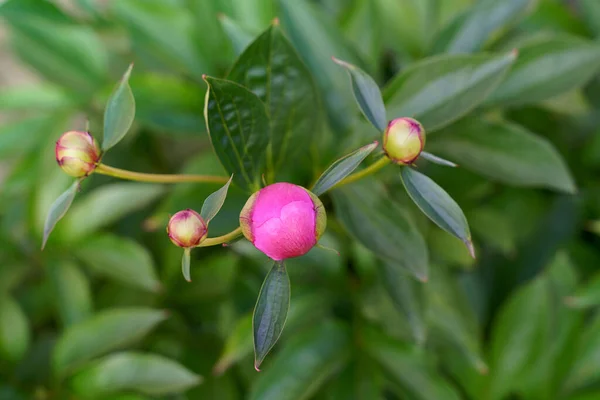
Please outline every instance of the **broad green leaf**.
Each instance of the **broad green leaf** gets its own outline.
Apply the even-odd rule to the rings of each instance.
[[[45,221],[43,233],[42,248],[44,248],[50,234],[60,219],[63,218],[71,205],[79,187],[81,180],[76,180],[67,190],[56,199],[49,210]]]
[[[96,314],[88,320],[72,326],[65,330],[57,342],[53,354],[53,370],[59,375],[64,375],[96,357],[127,346],[140,340],[158,324],[167,318],[165,311],[142,308],[124,308],[103,311]]]
[[[87,278],[77,266],[70,262],[61,261],[53,263],[47,269],[53,288],[53,296],[56,301],[56,306],[63,326],[67,327],[85,320],[93,313],[92,300],[92,295],[89,282]]]
[[[518,59],[504,81],[488,99],[487,104],[506,106],[512,106],[539,102],[580,87],[592,78],[600,69],[600,45],[579,38],[567,36],[555,36],[531,41],[518,49],[519,53]]]
[[[257,96],[245,88],[234,82],[209,77],[205,77],[208,87],[206,94],[204,113],[206,124],[214,151],[229,174],[233,174],[236,183],[245,190],[253,191],[258,189],[261,175],[264,171],[264,158],[269,142],[269,119],[264,105]]]
[[[61,230],[63,237],[70,241],[78,241],[101,229],[118,221],[128,214],[149,205],[165,192],[165,187],[160,185],[141,183],[122,182],[105,185],[90,192],[74,206],[62,225]]]
[[[290,281],[284,263],[276,261],[263,282],[254,311],[253,318],[253,331],[255,355],[255,369],[259,372],[259,368],[266,356],[273,347],[279,338],[283,330],[287,317],[290,301]]]
[[[600,358],[600,314],[596,313],[593,318],[582,331],[579,332],[579,345],[574,356],[574,363],[571,367],[564,385],[564,391],[573,393],[578,389],[584,388],[598,381],[600,376],[599,372]]]
[[[236,56],[240,55],[253,41],[257,34],[248,29],[226,15],[224,14],[219,14],[219,21],[225,33],[228,37],[233,47],[234,52]]]
[[[223,205],[226,199],[229,186],[233,178],[233,174],[225,185],[218,190],[209,195],[205,200],[202,206],[200,214],[206,223],[208,225],[211,220],[215,217]]]
[[[102,150],[105,151],[117,144],[127,133],[130,128],[135,116],[135,100],[129,84],[129,78],[134,64],[131,64],[112,93],[106,105],[104,115],[104,126],[103,133]]]
[[[0,358],[10,362],[16,362],[22,359],[29,346],[31,338],[31,329],[27,317],[18,303],[6,294],[0,293]]]
[[[505,0],[501,1],[493,0],[480,0],[474,4],[471,8],[451,22],[447,27],[441,30],[434,46],[434,52],[439,53],[470,53],[481,49],[494,33],[508,25],[514,24],[525,11],[533,5],[533,0]]]
[[[439,129],[458,119],[483,102],[490,93],[500,84],[516,58],[516,52],[496,55],[444,55],[426,59],[413,65],[405,70],[391,81],[384,89],[383,94],[389,118],[406,117],[413,117],[423,124],[426,130],[431,131]]]
[[[442,229],[458,238],[464,242],[472,256],[475,257],[474,249],[467,220],[457,203],[438,185],[430,178],[423,174],[409,167],[403,167],[401,171],[401,176],[403,184],[411,198],[423,213]]]
[[[450,161],[444,159],[428,152],[421,152],[420,157],[432,163],[444,166],[453,167],[457,167],[458,165]]]
[[[371,76],[359,68],[353,65],[334,57],[333,61],[347,70],[350,77],[354,95],[361,111],[368,121],[378,130],[382,132],[386,129],[388,120],[387,120],[385,107],[379,86]]]
[[[581,15],[588,25],[589,27],[594,33],[596,37],[600,37],[600,3],[594,0],[582,0],[578,3],[581,8]]]
[[[373,330],[368,330],[364,335],[363,343],[366,351],[372,358],[378,362],[392,379],[416,399],[421,400],[460,400],[460,396],[449,384],[428,365],[422,353],[416,348],[407,345]]]
[[[158,291],[162,287],[157,279],[153,261],[149,252],[139,244],[131,240],[109,234],[104,234],[88,238],[74,249],[74,254],[98,273],[129,285],[151,291]]]
[[[517,125],[506,122],[489,122],[479,119],[471,118],[463,121],[452,127],[447,133],[433,138],[428,144],[431,149],[457,161],[460,165],[503,183],[520,186],[545,187],[570,193],[574,193],[576,188],[567,166],[560,155],[549,141],[544,138],[540,137]]]
[[[185,248],[183,252],[182,259],[182,273],[186,281],[191,282],[190,266],[191,260],[190,261],[191,255],[191,249],[187,248]]]
[[[364,146],[345,156],[337,160],[328,167],[321,175],[313,186],[311,190],[315,195],[319,196],[334,187],[338,183],[354,171],[367,156],[378,146],[378,142],[375,142],[368,145]]]
[[[324,13],[319,12],[318,6],[306,0],[279,0],[282,25],[300,55],[311,71],[323,97],[328,117],[338,132],[345,132],[352,126],[355,107],[351,95],[351,90],[344,75],[339,73],[339,68],[331,62],[331,57],[335,56],[355,64],[360,65],[356,56],[334,22],[327,19]]]
[[[72,108],[77,105],[77,98],[71,93],[58,86],[45,83],[47,84],[39,84],[24,86],[23,84],[13,88],[4,88],[0,94],[0,110],[51,110],[58,110]]]
[[[252,91],[266,106],[270,121],[270,146],[268,154],[267,166],[274,174],[286,161],[288,166],[293,165],[290,161],[290,157],[302,151],[303,145],[310,142],[318,128],[319,100],[311,74],[277,24],[274,24],[249,45],[233,66],[227,78],[242,85]]]
[[[326,322],[299,333],[290,339],[265,370],[258,377],[254,383],[249,396],[249,400],[298,400],[311,398],[323,384],[328,379],[342,367],[349,357],[351,348],[350,332],[346,327],[338,323]],[[294,370],[291,374],[289,366],[294,366]]]
[[[359,240],[363,245],[383,260],[395,264],[408,271],[422,281],[426,281],[428,277],[428,255],[426,245],[424,240],[411,218],[401,206],[393,202],[385,193],[382,187],[372,182],[358,182],[332,192],[336,213],[342,223],[352,236]]]
[[[518,387],[520,383],[531,371],[530,365],[535,361],[535,357],[545,350],[543,337],[545,328],[549,318],[550,306],[548,297],[549,289],[546,281],[543,277],[535,280],[521,288],[510,297],[497,316],[494,321],[492,330],[490,360],[490,372],[491,376],[490,399],[501,399]]]
[[[85,397],[103,397],[112,393],[127,392],[131,391],[154,396],[164,396],[168,394],[174,394],[183,392],[201,383],[203,379],[176,362],[160,355],[129,352],[123,352],[104,357],[75,375],[71,382],[71,386],[76,394]]]

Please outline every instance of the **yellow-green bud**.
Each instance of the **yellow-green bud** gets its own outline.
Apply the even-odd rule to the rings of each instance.
[[[170,239],[176,246],[184,248],[190,248],[199,245],[207,236],[207,225],[201,216],[195,211],[190,209],[186,209],[178,212],[170,218],[167,228],[167,232]]]
[[[56,160],[63,171],[69,175],[75,177],[81,177],[89,175],[96,167],[96,163],[100,160],[100,151],[97,143],[93,137],[88,132],[76,131],[68,131],[62,135],[56,143],[55,152]]]
[[[423,149],[425,144],[425,131],[422,125],[417,121],[411,118],[398,118],[390,121],[383,135],[383,148],[385,153],[389,159],[398,164],[408,165],[413,163],[419,156]]]

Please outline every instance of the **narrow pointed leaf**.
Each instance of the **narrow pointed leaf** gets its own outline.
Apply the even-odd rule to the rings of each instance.
[[[378,142],[375,142],[368,145],[364,146],[345,156],[339,159],[329,166],[318,179],[311,190],[314,194],[318,196],[326,192],[354,171],[365,158],[378,146]]]
[[[208,196],[205,200],[202,206],[200,214],[206,223],[208,225],[211,220],[215,217],[223,205],[226,199],[229,186],[233,178],[233,174],[225,185],[213,193]]]
[[[191,282],[190,265],[191,251],[189,248],[185,248],[183,252],[182,259],[182,272],[184,277],[186,281]]]
[[[233,49],[235,55],[240,55],[250,44],[256,36],[256,34],[248,29],[242,26],[236,21],[223,14],[219,15],[219,21],[222,28],[232,45]]]
[[[264,105],[257,96],[247,89],[234,82],[205,76],[204,78],[208,85],[205,102],[204,115],[211,142],[215,152],[228,173],[234,175],[235,182],[242,188],[249,191],[253,191],[259,187],[260,178],[264,167],[265,154],[269,141],[269,119]]]
[[[443,127],[463,116],[484,101],[500,84],[517,57],[515,52],[505,54],[487,55],[443,55],[424,60],[409,67],[391,81],[384,89],[383,95],[387,110],[387,115],[392,117],[405,116],[413,117],[420,121],[429,132]]]
[[[92,318],[68,328],[60,337],[55,346],[53,356],[53,369],[58,375],[62,375],[96,357],[138,341],[168,316],[164,311],[144,308],[124,308],[103,311],[97,314]]]
[[[467,220],[459,206],[448,194],[448,193],[427,176],[409,167],[403,167],[401,173],[403,183],[410,197],[421,210],[429,218],[442,229],[455,236],[464,242],[472,256],[475,257],[471,236]]]
[[[290,292],[290,283],[286,268],[283,262],[275,262],[265,279],[261,288],[255,308],[253,318],[253,326],[255,357],[255,368],[259,371],[259,367],[266,356],[278,340],[283,330],[286,320],[289,308]]]
[[[351,80],[353,92],[360,109],[369,122],[377,129],[381,132],[385,131],[387,125],[386,110],[379,87],[371,76],[359,68],[353,65],[334,57],[333,61],[347,70]]]
[[[107,102],[104,115],[104,135],[102,145],[102,150],[106,151],[118,143],[127,133],[134,119],[135,113],[135,100],[128,82],[134,64],[131,64],[123,76]]]
[[[450,161],[444,159],[433,154],[426,152],[421,152],[420,157],[429,161],[436,164],[444,166],[453,167],[457,167],[458,165]]]
[[[181,393],[201,383],[202,377],[195,374],[176,362],[160,355],[129,352],[121,352],[104,357],[81,371],[72,379],[71,384],[75,393],[86,398],[99,396],[103,398],[110,394],[126,392],[135,392],[163,398],[169,394]]]
[[[79,186],[81,180],[77,180],[63,193],[58,197],[52,205],[49,211],[44,225],[42,245],[42,249],[44,248],[50,234],[60,219],[63,218],[73,201]]]
[[[422,281],[426,281],[428,277],[428,256],[426,243],[409,214],[389,198],[382,187],[376,183],[363,181],[332,191],[336,214],[346,229],[367,248],[384,261],[396,264]]]

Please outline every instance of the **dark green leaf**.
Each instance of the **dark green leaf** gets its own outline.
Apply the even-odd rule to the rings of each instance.
[[[311,328],[292,337],[282,350],[277,355],[267,369],[259,375],[251,391],[249,399],[254,400],[298,400],[311,398],[324,382],[343,366],[345,362],[349,357],[351,343],[350,338],[350,333],[347,328],[337,323],[328,322]],[[294,366],[294,372],[290,373],[289,366]]]
[[[519,48],[519,55],[518,59],[504,81],[490,97],[487,103],[497,105],[518,105],[538,102],[582,86],[600,70],[600,46],[591,42],[570,36],[555,36],[531,41]]]
[[[135,116],[135,100],[129,84],[129,78],[134,64],[131,64],[112,93],[106,105],[104,115],[104,124],[102,150],[105,151],[117,144],[126,134],[130,128]]]
[[[26,316],[18,303],[6,294],[0,293],[0,359],[4,359],[11,362],[19,361],[23,357],[29,346],[30,342],[31,332],[29,322]]]
[[[255,355],[255,369],[258,371],[261,364],[266,356],[278,340],[283,330],[286,321],[289,308],[290,296],[290,284],[288,275],[284,263],[276,261],[263,282],[254,311],[253,320],[253,331]]]
[[[236,183],[246,190],[254,191],[258,190],[261,175],[263,171],[265,155],[269,142],[269,119],[264,105],[257,96],[245,88],[233,82],[209,77],[205,77],[208,87],[205,104],[204,114],[212,145],[217,155],[229,174],[233,174]]]
[[[450,161],[444,159],[428,152],[421,152],[420,157],[427,160],[428,161],[439,165],[451,167],[457,167],[458,165]]]
[[[375,142],[368,145],[364,146],[345,156],[337,160],[328,167],[321,175],[313,186],[311,190],[315,195],[319,196],[334,187],[338,183],[354,171],[365,158],[378,146],[378,142]]]
[[[200,213],[207,225],[215,217],[223,205],[226,199],[229,186],[233,178],[233,174],[225,185],[218,190],[209,195],[205,200],[202,206]]]
[[[394,263],[408,271],[422,281],[426,281],[428,277],[428,256],[425,241],[415,226],[410,216],[397,204],[392,201],[384,192],[382,187],[372,182],[362,181],[332,192],[336,213],[347,230],[365,246],[384,261]]]
[[[232,44],[235,55],[240,55],[252,42],[257,35],[241,25],[236,21],[223,14],[222,13],[219,17],[220,24]]]
[[[168,316],[164,311],[140,308],[106,310],[98,313],[92,318],[68,328],[59,338],[53,353],[53,369],[59,376],[69,372],[96,357],[117,349],[122,348],[139,340]]]
[[[238,83],[251,90],[266,106],[270,121],[270,146],[267,167],[275,173],[285,161],[291,166],[290,157],[302,151],[302,145],[310,142],[318,127],[319,102],[312,76],[278,26],[274,24],[250,44],[235,63],[227,78]]]
[[[472,256],[475,257],[474,250],[468,223],[464,214],[456,202],[438,185],[431,179],[425,175],[409,167],[403,167],[401,171],[401,175],[403,183],[410,197],[421,210],[426,215],[437,225],[449,233],[455,236],[464,242]]]
[[[434,46],[435,53],[468,53],[480,50],[489,38],[498,30],[507,25],[514,24],[518,17],[526,11],[532,4],[532,0],[505,0],[501,1],[493,0],[482,0],[475,3],[475,5],[464,14],[458,17],[439,33],[438,38]]]
[[[148,250],[132,240],[108,234],[104,234],[88,238],[74,249],[75,255],[100,274],[132,286],[152,291],[157,291],[162,287],[157,279],[153,261]]]
[[[349,74],[351,81],[354,95],[361,111],[368,121],[378,130],[382,132],[386,129],[387,123],[386,110],[379,87],[372,77],[357,67],[344,61],[337,59],[334,56],[333,61],[347,70]]]
[[[78,189],[81,180],[76,180],[65,192],[58,197],[49,210],[45,221],[43,233],[42,248],[44,248],[50,234],[59,220],[65,215],[73,201]]]
[[[185,248],[183,252],[182,259],[182,273],[186,281],[191,282],[190,266],[191,250],[192,249],[186,248]]]
[[[92,295],[89,282],[78,266],[68,262],[56,262],[49,266],[47,270],[53,286],[54,296],[57,308],[64,327],[67,327],[87,319],[93,313],[92,300]]]
[[[72,380],[72,388],[78,395],[86,397],[101,397],[114,393],[133,391],[153,396],[161,396],[183,392],[201,383],[202,378],[174,361],[159,355],[127,352],[107,356],[78,373]]]
[[[576,191],[575,185],[566,165],[561,156],[547,140],[532,133],[517,125],[505,122],[487,122],[477,118],[470,118],[452,127],[450,132],[434,138],[428,144],[433,150],[458,161],[462,166],[504,183],[520,186],[545,187],[571,193]]]
[[[383,91],[384,100],[387,108],[387,114],[390,118],[403,117],[413,117],[420,121],[428,131],[439,129],[464,115],[483,102],[488,95],[501,83],[507,72],[516,59],[516,53],[512,52],[507,54],[495,55],[447,55],[426,59],[408,68],[390,82]]]

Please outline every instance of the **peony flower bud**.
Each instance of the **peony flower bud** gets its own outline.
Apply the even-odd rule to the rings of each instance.
[[[56,143],[55,152],[57,162],[63,171],[69,175],[75,177],[81,177],[89,175],[95,168],[100,156],[100,151],[97,143],[93,137],[88,132],[76,131],[68,131],[62,135]]]
[[[425,145],[425,131],[422,125],[417,121],[411,118],[398,118],[389,122],[383,137],[383,149],[389,159],[398,164],[408,165],[413,163],[419,156]]]
[[[248,200],[240,215],[240,224],[244,235],[253,245],[272,259],[277,261],[300,256],[306,253],[316,244],[326,227],[326,213],[323,205],[317,196],[301,186],[283,182],[270,185],[253,194]]]
[[[178,212],[171,217],[167,226],[167,233],[172,242],[177,246],[184,248],[189,248],[199,245],[207,236],[208,230],[205,222],[199,214],[195,210],[187,209]]]

